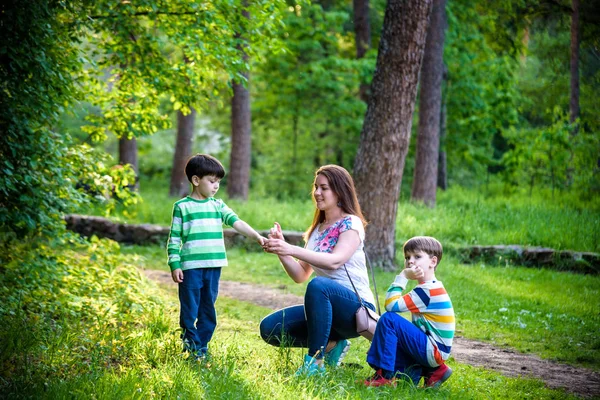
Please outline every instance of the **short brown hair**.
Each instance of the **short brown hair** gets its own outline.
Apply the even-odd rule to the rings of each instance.
[[[225,171],[220,161],[211,155],[198,153],[188,159],[185,169],[185,172],[190,183],[192,182],[192,177],[195,175],[201,179],[205,176],[215,176],[220,179],[224,178]]]
[[[436,239],[432,237],[426,236],[418,236],[412,238],[405,242],[403,246],[403,251],[405,255],[408,253],[415,253],[420,251],[426,253],[431,257],[433,256],[437,257],[438,266],[441,260],[443,252],[443,248],[440,242]]]

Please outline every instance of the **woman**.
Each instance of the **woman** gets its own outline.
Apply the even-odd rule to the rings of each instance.
[[[297,283],[306,282],[314,271],[316,276],[307,286],[303,305],[297,305],[274,312],[263,319],[260,324],[260,334],[267,343],[278,346],[308,347],[308,352],[297,374],[311,375],[325,372],[325,365],[338,366],[347,353],[350,344],[347,339],[359,336],[356,331],[355,313],[360,305],[352,284],[353,283],[366,306],[374,310],[374,298],[369,286],[364,249],[364,228],[366,223],[359,206],[352,178],[344,168],[334,165],[326,165],[316,170],[313,191],[313,196],[316,206],[313,222],[304,235],[307,246],[303,248],[285,243],[281,228],[276,222],[264,247],[266,251],[277,255],[287,274]]]

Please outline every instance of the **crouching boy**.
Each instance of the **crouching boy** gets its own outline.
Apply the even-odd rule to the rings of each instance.
[[[377,372],[363,383],[368,386],[394,385],[398,376],[402,375],[409,378],[417,385],[424,376],[424,387],[438,387],[450,377],[452,371],[445,363],[450,355],[455,328],[455,318],[452,303],[442,283],[435,278],[435,271],[442,257],[442,244],[432,237],[413,237],[404,244],[403,249],[405,260],[405,267],[387,290],[385,305],[386,311],[379,320],[371,346],[367,354],[367,362]],[[418,280],[417,286],[407,294],[402,294],[409,280]],[[412,323],[405,319],[398,313],[411,311]]]

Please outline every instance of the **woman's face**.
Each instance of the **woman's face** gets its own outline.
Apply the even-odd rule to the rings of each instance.
[[[313,196],[316,202],[316,205],[319,210],[326,211],[338,207],[338,197],[333,191],[329,185],[328,179],[324,175],[320,174],[316,178],[314,184]]]

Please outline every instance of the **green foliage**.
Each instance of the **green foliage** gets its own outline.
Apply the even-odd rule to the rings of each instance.
[[[78,83],[72,80],[71,74],[79,70],[82,63],[74,36],[79,32],[80,25],[70,20],[70,15],[81,12],[86,3],[70,3],[33,1],[28,3],[10,2],[2,6],[0,26],[0,35],[6,39],[0,50],[1,103],[0,108],[0,167],[2,173],[0,179],[0,224],[2,232],[2,241],[32,233],[50,234],[62,229],[62,213],[75,211],[78,205],[86,201],[85,193],[76,187],[78,183],[83,184],[96,193],[110,192],[114,187],[121,201],[130,202],[130,193],[120,185],[128,178],[129,170],[109,172],[88,146],[72,147],[70,137],[55,132],[51,129],[63,107],[80,95]]]
[[[143,361],[149,365],[159,363],[165,357],[158,349],[171,348],[177,352],[176,335],[170,335],[170,326],[160,319],[164,304],[158,293],[142,284],[142,277],[133,264],[136,258],[128,260],[121,256],[116,242],[93,240],[89,243],[74,238],[47,241],[39,240],[11,244],[3,251],[0,278],[0,290],[3,300],[0,310],[0,369],[2,377],[1,391],[6,395],[42,393],[48,387],[47,376],[60,381],[84,374],[90,379],[103,373],[106,369],[117,371],[129,364]],[[165,342],[158,341],[157,334],[169,339]]]
[[[501,138],[504,131],[515,125],[518,121],[517,105],[521,99],[516,87],[514,75],[518,65],[512,56],[512,45],[502,48],[495,40],[504,26],[496,26],[500,10],[493,8],[480,9],[478,3],[468,2],[448,2],[448,22],[444,59],[448,72],[444,97],[447,109],[447,136],[444,145],[448,160],[448,177],[451,184],[470,185],[480,183],[490,167],[495,167],[499,164],[503,149],[494,147],[494,140]]]
[[[310,4],[305,1],[290,6],[283,17],[284,28],[279,34],[279,39],[285,46],[285,51],[253,60],[251,80],[253,132],[252,177],[252,191],[260,195],[271,193],[280,198],[297,197],[306,193],[306,182],[310,185],[311,175],[318,166],[328,163],[336,163],[352,170],[353,163],[366,106],[358,97],[360,82],[369,80],[374,66],[375,52],[369,53],[369,57],[362,60],[355,60],[354,38],[351,28],[351,11],[346,4]],[[229,132],[229,109],[210,114],[217,131]]]
[[[85,50],[93,55],[93,61],[82,75],[92,102],[101,112],[87,116],[89,124],[83,128],[95,141],[106,140],[106,131],[112,132],[118,137],[145,136],[170,127],[170,112],[180,110],[186,115],[192,106],[200,110],[216,91],[227,87],[228,80],[242,75],[249,67],[238,52],[241,41],[239,35],[243,34],[249,44],[245,51],[251,55],[261,51],[278,51],[279,45],[272,38],[274,29],[279,25],[279,9],[283,3],[268,1],[251,2],[244,6],[242,1],[190,3],[186,1],[173,0],[161,4],[151,1],[116,3],[109,1],[95,2],[90,14],[92,22],[85,38]],[[164,109],[160,107],[162,98],[169,99],[170,106]],[[241,16],[242,8],[252,16],[248,19]]]
[[[521,129],[513,129],[507,136],[512,149],[504,155],[504,163],[507,167],[507,173],[514,185],[527,184],[531,191],[535,185],[549,186],[553,190],[574,187],[583,199],[592,199],[598,196],[598,192],[600,188],[600,171],[597,165],[597,161],[600,148],[600,140],[597,135],[591,135],[581,128],[575,135],[575,124],[570,124],[568,116],[563,114],[557,106],[554,110],[554,121],[552,125],[537,128]]]

